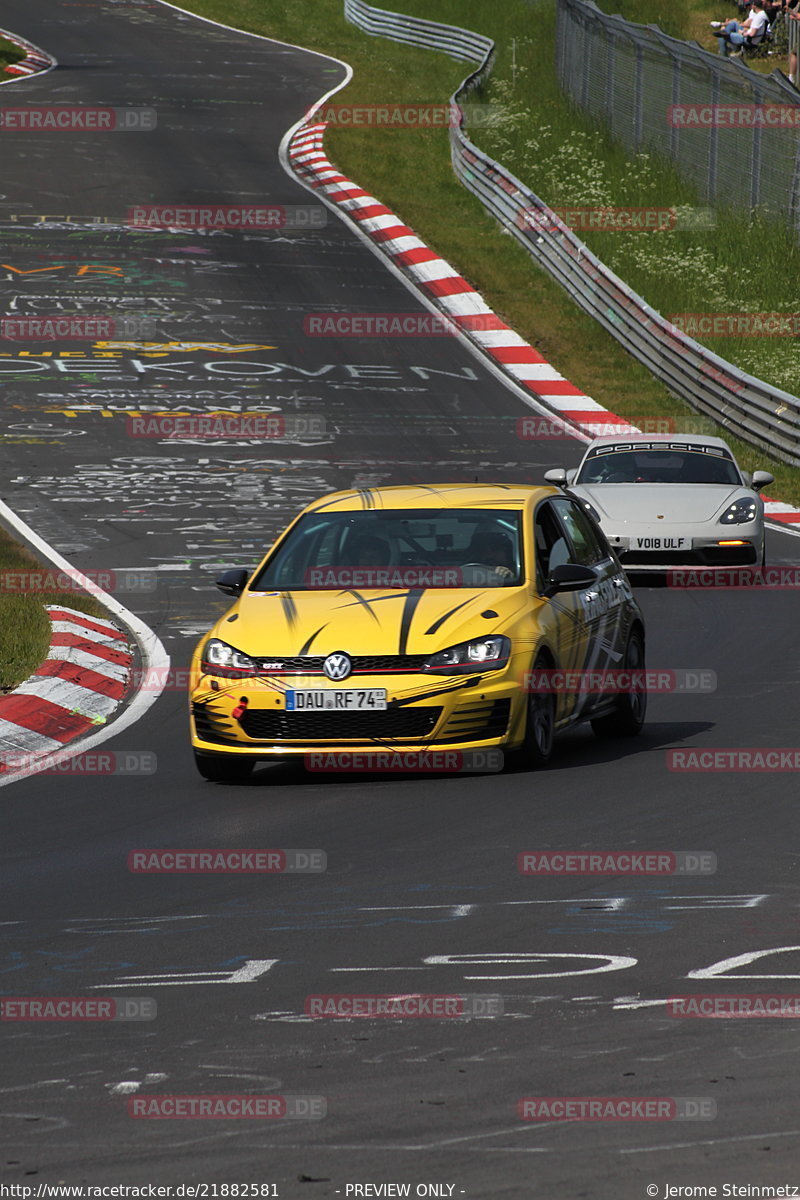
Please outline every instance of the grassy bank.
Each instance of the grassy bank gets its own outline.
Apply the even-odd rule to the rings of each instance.
[[[14,590],[21,585],[19,575],[34,571],[46,574],[55,574],[53,569],[45,567],[26,550],[0,529],[0,616],[0,693],[10,690],[33,672],[46,656],[50,637],[50,622],[43,606],[47,604],[59,604],[94,615],[107,617],[107,613],[93,598],[73,592],[50,591],[19,595]]]
[[[25,53],[17,46],[0,36],[0,79],[5,78],[11,78],[3,76],[3,72],[5,67],[21,60],[25,57]]]

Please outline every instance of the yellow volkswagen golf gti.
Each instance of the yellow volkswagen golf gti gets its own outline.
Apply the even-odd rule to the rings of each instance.
[[[548,762],[556,733],[587,719],[601,737],[638,734],[644,722],[644,620],[623,570],[600,529],[579,502],[550,486],[454,485],[361,488],[322,497],[307,507],[277,540],[255,571],[228,569],[216,584],[236,601],[197,646],[190,674],[191,737],[199,772],[215,782],[244,780],[258,760],[307,760],[309,756],[360,751],[502,750],[508,760],[534,767]],[[603,681],[617,671],[625,690],[606,688]]]

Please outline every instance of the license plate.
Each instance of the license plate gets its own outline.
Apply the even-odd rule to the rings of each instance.
[[[363,710],[372,711],[387,709],[386,689],[373,688],[371,689],[291,689],[286,692],[286,711],[337,711]]]
[[[691,538],[686,537],[666,536],[661,537],[638,537],[632,540],[635,542],[634,548],[638,550],[686,550],[691,549]]]

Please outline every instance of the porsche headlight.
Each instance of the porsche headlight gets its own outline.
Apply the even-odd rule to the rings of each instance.
[[[736,524],[749,523],[756,519],[758,508],[757,499],[742,498],[732,503],[720,518],[720,523],[727,524]]]
[[[428,659],[423,668],[425,671],[457,674],[497,670],[506,666],[511,650],[511,641],[505,636],[492,636],[462,643],[439,652]]]
[[[244,676],[251,676],[257,674],[257,667],[253,660],[236,649],[220,640],[211,638],[203,650],[201,668],[204,673],[230,678],[240,678]]]

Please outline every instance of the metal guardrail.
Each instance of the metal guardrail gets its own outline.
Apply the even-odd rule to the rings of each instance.
[[[705,201],[724,203],[745,214],[758,207],[789,226],[800,238],[800,150],[795,128],[760,123],[728,130],[715,121],[704,127],[688,127],[667,116],[671,108],[701,112],[711,107],[749,109],[763,104],[786,110],[797,109],[799,95],[781,72],[776,70],[768,76],[745,68],[742,60],[726,58],[695,43],[668,36],[657,27],[640,25],[601,11],[592,0],[557,0],[557,73],[561,88],[577,107],[606,126],[615,138],[633,152],[651,148],[671,159],[683,176],[692,181]]]
[[[465,135],[463,118],[450,129],[452,166],[458,178],[576,301],[678,397],[743,440],[792,465],[800,466],[800,399],[747,374],[677,330],[597,258],[539,197],[479,148]],[[344,0],[344,17],[367,33],[447,53],[479,64],[450,98],[455,105],[489,75],[495,47],[490,39],[449,26],[375,8],[360,0]]]

